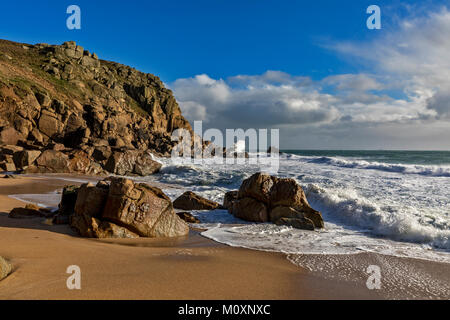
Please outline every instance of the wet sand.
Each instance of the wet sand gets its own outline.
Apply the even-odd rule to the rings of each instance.
[[[367,290],[366,279],[356,274],[347,278],[326,276],[322,273],[310,272],[290,262],[284,254],[263,252],[225,246],[204,238],[193,229],[188,237],[173,239],[139,239],[101,240],[80,238],[67,226],[46,225],[42,219],[17,220],[8,218],[7,214],[12,208],[25,205],[20,201],[7,196],[13,194],[46,193],[59,189],[68,184],[80,184],[83,177],[76,183],[65,181],[59,177],[43,176],[29,176],[16,179],[0,179],[0,254],[13,264],[13,273],[0,283],[0,299],[186,299],[190,300],[209,299],[356,299],[417,298],[413,294],[404,296],[384,290]],[[82,290],[68,290],[66,280],[70,275],[66,273],[67,266],[76,265],[81,268]],[[447,266],[427,262],[425,268],[437,272],[450,274]],[[370,255],[357,262],[364,264],[377,255]],[[325,272],[338,273],[340,268],[332,269]],[[417,263],[403,259],[409,266]],[[324,259],[318,256],[310,259]]]

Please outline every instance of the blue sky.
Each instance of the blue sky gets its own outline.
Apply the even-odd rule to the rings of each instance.
[[[450,149],[450,106],[450,84],[445,69],[449,67],[448,46],[450,27],[449,1],[318,0],[314,1],[224,0],[156,1],[55,1],[2,2],[0,14],[0,38],[29,43],[43,42],[57,44],[72,39],[103,59],[116,61],[159,76],[174,92],[188,120],[203,120],[206,127],[280,128],[282,148],[378,149]],[[66,8],[73,3],[81,7],[83,29],[73,31],[66,29]],[[369,30],[366,26],[366,8],[372,4],[379,5],[382,13],[382,30]]]
[[[321,47],[321,43],[331,39],[335,41],[346,39],[364,39],[372,37],[379,31],[370,31],[364,26],[368,16],[364,11],[374,1],[358,0],[274,1],[262,0],[245,0],[139,1],[135,0],[125,1],[59,1],[31,1],[2,3],[0,14],[0,27],[2,38],[29,43],[45,42],[55,44],[71,39],[106,59],[123,62],[144,71],[158,74],[165,82],[204,73],[216,78],[222,78],[239,74],[259,74],[269,70],[278,70],[297,75],[309,75],[317,79],[333,73],[354,71],[355,67]],[[66,28],[66,7],[71,4],[78,4],[82,11],[82,31],[71,31]],[[392,7],[395,1],[377,1],[379,5]]]

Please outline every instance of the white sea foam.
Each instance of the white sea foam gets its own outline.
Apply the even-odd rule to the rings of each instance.
[[[10,195],[9,197],[23,202],[36,204],[40,206],[45,207],[56,209],[61,199],[61,194],[57,192],[49,192],[51,193],[39,194],[30,194]]]
[[[450,263],[450,182],[446,175],[450,173],[449,167],[381,163],[355,159],[345,159],[329,157],[307,157],[287,154],[281,157],[279,176],[294,178],[302,185],[312,206],[322,212],[326,222],[324,230],[311,232],[276,226],[271,224],[245,224],[232,216],[222,212],[219,220],[217,213],[195,213],[205,223],[204,227],[208,229],[203,235],[214,240],[234,246],[296,254],[350,254],[366,251],[405,257],[411,257]],[[238,189],[243,179],[260,170],[258,166],[249,164],[228,166],[215,164],[207,162],[201,165],[175,166],[167,159],[160,159],[164,164],[163,173],[152,178],[162,182],[174,182],[184,187],[182,190],[172,191],[169,195],[174,199],[185,190],[192,190],[213,200],[221,202],[226,191]]]
[[[349,160],[340,158],[326,157],[302,157],[309,159],[310,163],[326,164],[338,167],[356,169],[361,169],[378,170],[390,172],[394,172],[408,174],[416,174],[428,176],[445,177],[450,177],[450,166],[444,165],[441,166],[437,165],[422,165],[402,164],[398,164],[375,162],[371,162],[363,160]]]
[[[270,224],[256,224],[246,223],[229,215],[226,211],[193,212],[204,223],[199,226],[208,229],[203,235],[214,240],[234,246],[296,254],[352,254],[366,251],[398,256],[425,259],[450,263],[450,179],[445,176],[447,167],[383,164],[354,159],[307,157],[287,154],[280,157],[280,165],[279,176],[294,178],[302,185],[312,206],[323,213],[326,229],[312,232],[277,226]],[[154,181],[177,185],[180,188],[166,188],[165,191],[173,200],[187,190],[191,190],[215,201],[222,202],[225,192],[238,189],[242,180],[261,170],[258,166],[249,164],[226,166],[207,161],[200,165],[175,165],[168,159],[156,159],[164,164],[161,174],[137,179],[141,181]],[[42,197],[37,195],[22,195],[17,198],[32,202],[37,202],[52,206],[57,195],[53,194]]]

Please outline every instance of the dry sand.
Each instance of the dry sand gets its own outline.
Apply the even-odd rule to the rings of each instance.
[[[22,177],[18,179],[0,179],[0,254],[13,264],[13,273],[0,283],[0,299],[209,299],[378,299],[387,297],[382,291],[368,290],[364,281],[344,281],[311,273],[293,264],[282,254],[262,252],[225,246],[204,238],[194,231],[188,237],[180,239],[145,239],[97,240],[80,238],[67,226],[48,226],[40,219],[14,220],[6,216],[13,207],[24,206],[23,202],[7,197],[12,194],[45,193],[60,188],[69,183],[54,177],[42,177]],[[82,290],[69,290],[65,283],[70,275],[65,272],[69,265],[78,265],[81,269]]]

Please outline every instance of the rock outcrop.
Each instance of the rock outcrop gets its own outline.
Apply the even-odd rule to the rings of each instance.
[[[143,176],[150,175],[159,172],[162,166],[159,162],[153,160],[150,154],[145,154],[136,150],[130,150],[122,152],[116,152],[112,153],[105,165],[105,169],[109,172],[120,175],[124,175],[137,174]]]
[[[183,220],[188,223],[196,224],[200,223],[200,220],[192,215],[191,213],[187,212],[177,212],[176,214]]]
[[[225,195],[224,204],[233,215],[241,219],[254,222],[272,222],[278,225],[286,225],[301,229],[312,230],[316,228],[323,228],[324,224],[322,216],[320,212],[310,207],[305,194],[301,187],[295,180],[287,178],[278,178],[261,173],[257,173],[248,179],[244,180],[239,190],[230,192]]]
[[[230,191],[225,194],[223,203],[223,207],[229,211],[231,213],[233,205],[236,200],[238,200],[238,197],[239,191]]]
[[[12,270],[11,264],[7,262],[4,258],[0,256],[0,281],[7,277],[11,272]]]
[[[14,208],[9,214],[9,218],[18,219],[23,219],[48,217],[51,216],[51,212],[48,209],[39,207],[39,206],[32,204],[28,204],[23,208]]]
[[[173,204],[175,209],[188,210],[213,210],[221,208],[220,204],[216,202],[206,199],[188,190],[175,200]]]
[[[108,196],[102,217],[119,225],[125,226],[142,237],[174,237],[187,235],[189,230],[187,225],[175,214],[171,200],[158,188],[149,186],[145,184],[134,184],[131,180],[121,179],[114,179],[111,184]]]
[[[69,217],[73,214],[75,210],[75,206],[77,199],[79,187],[73,185],[71,186],[67,186],[63,188],[61,200],[59,205],[57,214],[53,217],[53,224],[69,224]]]
[[[125,238],[148,237],[174,237],[187,235],[189,231],[188,225],[175,214],[171,200],[158,188],[120,178],[109,178],[94,185],[88,183],[78,187],[69,186],[64,189],[57,217],[63,221],[64,217],[69,217],[70,224],[82,237],[97,238]]]
[[[245,197],[240,199],[233,204],[232,213],[235,217],[248,221],[255,222],[269,222],[269,211],[268,206],[264,203],[249,197]]]
[[[0,39],[0,170],[8,172],[55,173],[106,174],[106,173],[148,175],[157,172],[161,166],[149,155],[169,156],[176,142],[171,141],[171,133],[180,127],[192,132],[191,126],[182,115],[179,107],[171,91],[167,89],[158,77],[140,72],[130,67],[109,61],[99,60],[97,55],[86,50],[74,42],[67,42],[62,45],[49,45],[45,44],[25,45]]]

